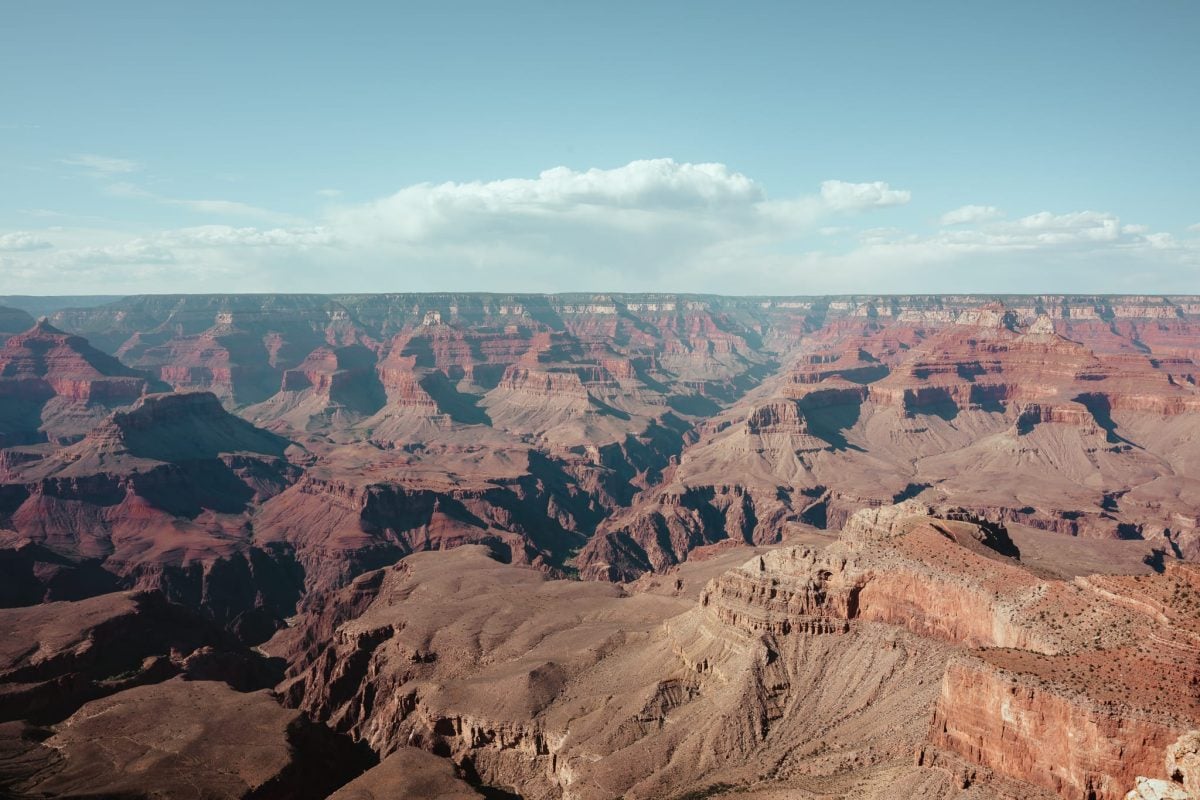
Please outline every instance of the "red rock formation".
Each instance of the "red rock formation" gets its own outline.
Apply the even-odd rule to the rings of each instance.
[[[1168,720],[1145,719],[1096,702],[1086,696],[1070,696],[1022,675],[998,671],[977,662],[953,663],[942,680],[942,692],[933,723],[932,743],[997,771],[1051,789],[1062,797],[1092,797],[1098,800],[1119,800],[1138,774],[1153,770],[1161,761],[1163,749],[1179,735],[1179,723]]]
[[[272,434],[241,422],[210,395],[142,399],[145,380],[66,335],[43,328],[15,349],[0,383],[0,604],[29,604],[136,587],[154,589],[255,643],[292,621],[269,646],[293,660],[286,697],[385,753],[412,745],[453,758],[452,777],[530,796],[650,797],[740,789],[812,796],[953,796],[970,783],[969,796],[1119,796],[1140,775],[1155,775],[1166,739],[1195,726],[1197,713],[1164,680],[1192,681],[1196,652],[1180,600],[1190,579],[1174,561],[1200,556],[1200,496],[1195,479],[1199,304],[1194,298],[964,297],[733,298],[594,295],[563,296],[435,295],[132,298],[93,309],[60,312],[55,320],[180,386],[202,387]],[[807,546],[777,550],[699,589],[729,552],[797,541]],[[226,657],[199,648],[171,668],[217,675]],[[909,498],[942,511],[939,520],[908,523],[890,505]],[[613,590],[546,580],[571,574],[637,584]],[[1087,576],[1087,572],[1162,569],[1154,580]],[[422,552],[482,544],[500,566],[469,548],[460,556]],[[1014,561],[1016,542],[1036,544],[1026,566]],[[814,528],[847,530],[827,549]]]
[[[127,587],[162,589],[173,600],[184,601],[253,638],[270,632],[295,601],[298,588],[288,556],[268,554],[252,546],[243,514],[291,484],[300,471],[283,457],[288,442],[227,413],[212,394],[147,395],[128,411],[117,411],[82,440],[46,458],[31,461],[13,470],[6,487],[13,495],[7,521],[11,530],[0,533],[0,541],[17,548],[33,543],[69,563],[94,562]],[[46,591],[55,573],[42,570]]]
[[[113,408],[131,404],[153,386],[145,374],[126,367],[114,358],[94,349],[83,338],[60,332],[43,319],[27,331],[9,338],[0,352],[0,399],[4,400],[0,414],[0,445],[29,443],[40,439],[68,440],[78,437]]]

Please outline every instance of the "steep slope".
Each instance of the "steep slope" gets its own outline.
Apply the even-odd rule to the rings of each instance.
[[[285,457],[289,442],[228,414],[210,393],[147,395],[129,410],[116,412],[76,444],[14,467],[2,490],[6,498],[0,544],[19,553],[35,548],[32,577],[54,578],[55,572],[35,564],[62,560],[67,569],[108,572],[123,587],[161,589],[172,599],[200,608],[221,622],[259,631],[291,612],[299,588],[290,556],[253,547],[246,520],[250,509],[290,485],[301,471]]]
[[[368,757],[328,731],[277,705],[265,691],[243,694],[215,681],[174,681],[135,688],[86,704],[74,715],[50,730],[51,736],[42,743],[27,742],[19,757],[26,767],[25,774],[8,776],[3,787],[9,797],[22,798],[99,796],[120,797],[306,798],[320,800],[371,762]]]
[[[114,408],[131,404],[146,392],[159,388],[147,375],[127,367],[116,359],[91,347],[83,338],[67,334],[55,328],[43,319],[22,333],[9,337],[0,353],[0,447],[49,441],[63,443],[77,439]]]
[[[1129,790],[1182,792],[1185,746],[1170,749],[1200,723],[1200,298],[1043,295],[727,298],[695,295],[146,296],[56,313],[10,340],[0,360],[0,794],[163,793],[322,797],[373,761],[344,748],[351,737],[381,762],[341,789],[343,798],[443,791],[450,795],[530,798],[1120,798]],[[226,749],[195,706],[212,706],[212,725],[239,728],[235,745],[262,752],[254,765]],[[285,711],[256,689],[278,678]]]
[[[1023,327],[1012,310],[983,307],[934,332],[914,330],[910,345],[897,347],[894,328],[850,331],[850,354],[841,335],[796,359],[789,368],[704,425],[699,442],[686,451],[669,482],[643,493],[630,511],[613,517],[579,557],[579,567],[589,576],[619,578],[679,562],[690,547],[730,537],[761,543],[775,541],[793,520],[838,527],[852,511],[913,496],[970,506],[982,514],[1074,535],[1145,539],[1161,551],[1188,556],[1196,554],[1200,488],[1193,469],[1200,451],[1194,432],[1200,409],[1193,361],[1138,354],[1100,355],[1053,332],[1053,322],[1044,315]]]
[[[390,569],[362,577],[309,624],[318,636],[292,630],[271,645],[291,654],[296,675],[281,688],[286,699],[385,755],[408,745],[447,757],[479,783],[534,798],[648,797],[783,792],[799,797],[838,796],[891,797],[900,785],[915,797],[1121,797],[1139,774],[1155,773],[1167,745],[1200,722],[1200,707],[1164,693],[1162,687],[1197,680],[1197,642],[1185,620],[1194,601],[1183,590],[1200,572],[1175,564],[1162,577],[1097,576],[1075,582],[1043,577],[1022,566],[1005,531],[952,508],[935,512],[910,503],[855,515],[837,542],[767,550],[697,590],[688,588],[703,565],[686,565],[670,580],[628,588],[548,581],[536,572],[497,565],[476,548],[414,556]],[[1145,676],[1120,697],[1114,674]]]
[[[275,664],[239,645],[231,636],[187,608],[167,602],[161,594],[150,592],[117,592],[75,602],[53,602],[25,608],[0,609],[0,720],[33,719],[42,722],[63,720],[83,703],[137,686],[164,681],[177,675],[223,680],[242,690],[268,688],[277,678]]]

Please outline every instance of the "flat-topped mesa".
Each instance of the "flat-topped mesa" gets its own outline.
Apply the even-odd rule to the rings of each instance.
[[[777,400],[753,407],[746,419],[746,430],[752,434],[786,433],[802,435],[808,434],[808,425],[798,402],[791,400]]]
[[[927,517],[921,505],[911,502],[857,513],[839,541],[821,550],[800,546],[773,550],[714,580],[706,589],[700,603],[724,622],[752,633],[831,632],[848,630],[845,624],[858,619],[902,626],[915,633],[969,646],[1027,647],[1043,653],[1059,649],[1052,638],[1023,627],[1013,615],[1036,596],[1039,581],[998,551],[1012,546],[1002,529],[989,531],[966,512],[949,508],[944,517]]]
[[[1027,328],[1008,323],[1010,312],[999,321],[997,312],[981,312],[961,315],[978,324],[952,326],[933,336],[886,377],[870,385],[870,397],[875,403],[900,407],[910,415],[948,407],[959,410],[1004,408],[1011,404],[1032,407],[1031,419],[1046,420],[1056,416],[1051,408],[1065,409],[1082,398],[1103,397],[1108,407],[1168,414],[1187,413],[1200,407],[1194,383],[1195,364],[1182,358],[1156,359],[1139,353],[1099,356],[1083,344],[1055,334],[1053,321],[1042,315]],[[1085,422],[1086,417],[1063,410],[1054,421]]]
[[[930,728],[929,745],[918,753],[918,764],[938,764],[939,751],[1064,797],[1120,800],[1137,775],[1158,775],[1165,748],[1200,721],[1200,700],[1190,688],[1200,683],[1200,624],[1195,613],[1200,571],[1194,564],[1173,563],[1159,576],[1092,576],[1069,581],[1041,577],[996,552],[1002,531],[986,530],[965,511],[945,508],[938,517],[922,516],[920,504],[912,502],[857,513],[839,541],[822,549],[805,546],[784,547],[756,557],[710,582],[700,597],[700,611],[710,619],[708,639],[716,642],[715,625],[748,642],[764,639],[773,652],[789,652],[788,639],[851,633],[862,623],[883,623],[960,647],[943,677]],[[1182,745],[1175,761],[1195,756]],[[1168,765],[1168,779],[1179,769]]]
[[[967,326],[982,329],[1017,331],[1018,318],[1016,313],[1000,304],[990,304],[980,308],[963,310],[955,319],[954,324],[960,326]]]
[[[543,369],[537,369],[515,365],[507,368],[499,384],[498,388],[541,395],[560,396],[587,400],[589,387],[615,388],[617,384],[612,375],[601,365],[584,365]]]
[[[859,347],[851,347],[847,349],[810,354],[797,359],[791,366],[788,377],[790,383],[805,386],[816,384],[832,379],[838,379],[863,384],[878,380],[888,374],[889,367]]]
[[[283,371],[282,391],[300,391],[310,389],[314,392],[331,398],[351,384],[358,376],[374,374],[375,357],[371,351],[361,346],[322,347],[312,351],[298,367]]]
[[[849,631],[849,621],[858,614],[857,600],[867,575],[858,561],[843,555],[828,555],[810,547],[793,547],[773,551],[758,557],[710,582],[700,597],[700,605],[722,623],[749,636],[771,635],[836,633]]]
[[[946,673],[931,730],[931,743],[989,768],[1057,792],[1060,796],[1120,800],[1138,775],[1158,775],[1164,749],[1180,735],[1200,724],[1200,700],[1193,688],[1200,683],[1200,617],[1196,614],[1200,572],[1194,564],[1169,563],[1161,576],[1092,575],[1068,583],[1047,581],[1039,612],[1028,622],[1056,632],[1065,645],[1056,653],[1038,653],[1005,648],[977,650],[953,663]]]
[[[253,402],[267,398],[279,385],[279,372],[269,365],[266,350],[261,347],[261,341],[254,341],[245,336],[216,330],[193,338],[172,340],[167,344],[147,352],[137,363],[162,362],[158,369],[160,376],[179,391],[211,391],[230,404]]]
[[[869,394],[869,386],[842,379],[839,375],[827,378],[816,384],[790,384],[784,387],[781,392],[784,396],[799,401],[802,412],[810,412],[837,406],[856,406],[865,402]]]
[[[933,515],[933,509],[923,502],[914,499],[895,504],[863,509],[851,514],[842,528],[840,538],[849,542],[869,542],[887,540],[904,532],[913,518]]]
[[[214,298],[215,308],[208,308],[210,325],[198,330],[201,310],[172,312],[157,329],[136,330],[116,351],[126,362],[155,372],[177,389],[212,391],[230,405],[254,404],[268,398],[279,390],[282,371],[299,366],[314,349],[325,346],[377,345],[371,335],[356,323],[345,309],[329,302],[300,304],[304,307],[293,313],[266,297],[261,308],[248,307],[245,299]],[[187,323],[176,321],[176,313],[186,313]],[[182,299],[180,306],[195,305],[195,299]]]
[[[802,400],[778,399],[753,407],[746,418],[743,430],[748,447],[771,458],[776,452],[789,452],[797,454],[818,452],[832,447],[829,443],[812,434],[805,412],[806,406]]]
[[[360,344],[353,345],[320,347],[310,353],[298,368],[284,370],[280,392],[265,402],[245,409],[242,415],[261,424],[281,420],[298,430],[308,430],[315,419],[321,425],[336,419],[347,426],[379,410],[386,403],[386,391],[377,372],[375,352]]]
[[[466,378],[482,385],[492,385],[504,367],[519,360],[530,350],[531,341],[538,326],[527,323],[510,322],[504,325],[469,327],[460,323],[450,324],[423,325],[396,336],[390,345],[389,352],[399,357],[413,357],[413,367],[439,370],[455,381]]]
[[[302,295],[191,295],[133,296],[99,307],[56,312],[54,319],[60,326],[97,337],[97,341],[114,342],[112,350],[133,333],[161,327],[189,337],[212,327],[218,315],[225,315],[232,327],[257,330],[282,329],[300,322],[326,333],[328,343],[350,343],[331,332],[336,325],[353,326],[382,340],[436,319],[439,326],[477,327],[516,324],[550,325],[582,336],[590,331],[612,331],[624,323],[630,329],[655,327],[664,335],[707,327],[717,333],[743,338],[761,336],[776,343],[794,341],[808,329],[846,320],[886,325],[907,324],[941,325],[952,322],[963,312],[987,308],[1000,301],[1026,323],[1042,312],[1060,321],[1085,320],[1118,324],[1191,322],[1197,315],[1197,298],[1136,296],[1110,297],[1056,295],[993,297],[959,295],[816,297],[728,297],[668,294],[556,295],[494,295],[462,293],[458,294]]]
[[[1100,434],[1100,428],[1092,411],[1078,401],[1064,404],[1054,403],[1028,402],[1019,404],[1016,425],[1017,432],[1026,432],[1038,424],[1051,423],[1071,425],[1092,434]]]
[[[93,447],[121,451],[137,456],[167,461],[213,458],[221,454],[246,452],[281,458],[290,444],[286,439],[258,428],[226,411],[216,396],[208,392],[190,392],[145,395],[129,411],[118,411],[86,437],[76,448],[83,452]]]

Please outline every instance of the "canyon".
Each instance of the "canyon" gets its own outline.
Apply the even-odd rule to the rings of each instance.
[[[1196,797],[1200,772],[1200,400],[1200,296],[948,296],[726,297],[703,295],[461,295],[154,295],[98,299],[0,298],[0,794],[16,797],[486,797],[576,800],[615,798],[1059,798]]]

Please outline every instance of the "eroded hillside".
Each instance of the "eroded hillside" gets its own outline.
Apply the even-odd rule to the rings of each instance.
[[[128,737],[143,715],[188,717],[187,707],[267,709],[251,736],[278,759],[239,767],[206,790],[214,796],[322,796],[359,774],[345,792],[507,792],[530,798],[684,797],[1123,797],[1140,778],[1164,780],[1165,749],[1200,722],[1200,572],[1200,297],[959,297],[737,298],[663,295],[463,296],[146,296],[56,312],[40,321],[4,308],[0,372],[0,611],[11,647],[3,673],[0,785],[23,796],[54,796],[84,787],[99,763],[114,777],[109,793],[149,791],[193,778],[154,760],[144,786],[121,777],[164,732]],[[291,758],[322,749],[345,756],[318,781]],[[96,752],[91,738],[124,735],[131,749]]]

